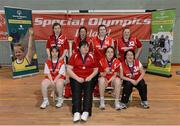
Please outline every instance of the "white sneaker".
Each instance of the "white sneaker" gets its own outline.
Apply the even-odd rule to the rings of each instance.
[[[41,109],[45,109],[49,104],[49,101],[47,100],[43,100],[43,101],[40,107]]]
[[[102,110],[106,109],[105,108],[105,103],[104,99],[100,99],[100,104],[99,108]]]
[[[62,98],[58,98],[57,100],[56,107],[58,108],[62,107],[63,103],[63,99]]]
[[[80,120],[80,113],[79,112],[75,112],[73,118],[73,122],[81,121]]]
[[[127,105],[121,102],[120,102],[119,106],[120,104],[120,109],[127,109]]]
[[[121,109],[120,104],[120,102],[119,101],[115,101],[114,106],[115,104],[115,109],[118,110],[120,110]]]
[[[87,121],[87,120],[89,116],[89,112],[83,112],[81,116],[81,120],[86,121]]]
[[[141,101],[141,103],[140,103],[143,108],[145,109],[149,109],[148,101]]]

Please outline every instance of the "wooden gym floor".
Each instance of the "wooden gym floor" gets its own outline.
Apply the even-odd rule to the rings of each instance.
[[[176,70],[180,70],[180,66],[172,66],[172,77],[170,78],[163,77],[147,74],[145,75],[145,79],[148,85],[148,97],[150,105],[150,109],[146,110],[141,108],[139,104],[140,100],[136,89],[133,93],[133,100],[130,104],[129,108],[125,110],[116,111],[113,107],[114,107],[114,100],[108,100],[106,103],[106,110],[102,111],[98,109],[98,100],[94,100],[93,105],[93,114],[86,123],[79,122],[75,124],[76,125],[180,125],[180,75],[176,75]],[[6,67],[0,69],[0,125],[74,125],[72,121],[71,108],[71,100],[65,100],[63,108],[57,109],[55,108],[51,98],[51,105],[47,109],[43,110],[39,109],[42,99],[40,88],[40,84],[44,76],[43,74],[43,70],[40,70],[40,74],[36,75],[19,79],[11,79],[11,69]]]

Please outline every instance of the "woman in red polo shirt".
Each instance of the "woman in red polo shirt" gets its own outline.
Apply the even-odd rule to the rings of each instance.
[[[73,49],[73,53],[76,52],[80,51],[79,50],[79,44],[82,40],[86,40],[90,46],[89,47],[89,51],[92,52],[92,45],[90,37],[87,36],[87,28],[85,26],[81,26],[78,31],[78,36],[74,38]]]
[[[112,46],[114,47],[114,42],[112,38],[113,37],[108,36],[107,34],[107,30],[105,25],[99,25],[98,30],[98,36],[92,38],[92,42],[94,53],[99,61],[102,57],[105,57],[105,51],[107,47]]]
[[[120,95],[121,85],[121,81],[119,76],[120,66],[120,61],[116,58],[115,57],[115,51],[113,47],[111,46],[107,47],[107,48],[105,52],[105,56],[107,57],[101,59],[99,63],[100,65],[99,69],[100,73],[99,81],[98,85],[99,83],[100,100],[100,104],[99,108],[101,109],[105,109],[104,94],[105,88],[110,86],[111,88],[112,86],[114,87],[115,97],[115,101],[114,106],[115,104],[115,109],[118,110],[120,109],[119,97]]]
[[[96,75],[98,72],[98,68],[97,63],[92,53],[89,52],[89,44],[85,41],[87,40],[84,40],[80,42],[79,47],[79,52],[74,53],[71,57],[67,66],[67,70],[68,74],[70,77],[70,81],[72,93],[72,112],[74,116],[73,117],[73,121],[76,122],[80,120],[87,121],[88,117],[91,116],[92,106],[92,85],[94,81],[93,79]],[[82,100],[82,95],[83,97],[83,102]],[[83,107],[80,106],[82,106],[82,102],[83,103]],[[82,116],[81,114],[82,111]]]
[[[100,58],[105,58],[105,51],[107,47],[112,46],[114,47],[114,42],[112,38],[113,37],[108,36],[107,33],[107,29],[105,25],[99,25],[98,28],[98,35],[92,38],[92,40],[93,52],[99,62],[102,59]],[[97,96],[99,95],[99,89],[97,84],[98,80],[98,76],[97,74],[95,81],[93,85],[94,95]],[[95,91],[94,89],[95,87]]]
[[[62,28],[60,24],[58,23],[54,23],[52,27],[53,31],[53,33],[49,38],[46,44],[46,51],[49,59],[50,57],[50,48],[54,46],[58,46],[60,51],[60,60],[64,59],[68,52],[69,46],[67,39],[62,33]]]
[[[49,105],[48,94],[48,87],[52,86],[56,90],[58,95],[57,100],[56,107],[58,108],[62,107],[63,101],[63,92],[65,76],[65,67],[64,60],[59,60],[60,56],[59,55],[59,48],[56,46],[52,46],[50,50],[50,59],[48,58],[45,63],[44,73],[46,76],[46,78],[42,81],[41,86],[42,93],[43,97],[43,101],[40,107],[40,108],[44,109]]]
[[[137,88],[139,92],[139,94],[141,98],[141,103],[142,107],[146,109],[149,108],[147,98],[147,86],[143,78],[144,78],[145,72],[141,63],[139,60],[135,59],[135,52],[133,50],[129,50],[124,53],[124,59],[126,59],[122,62],[122,66],[120,68],[120,75],[123,80],[123,90],[122,94],[121,103],[120,102],[121,109],[126,108],[127,108],[127,104],[129,100],[129,98],[132,92],[133,87]]]
[[[130,50],[136,51],[135,58],[138,59],[142,51],[142,43],[135,37],[131,36],[131,32],[129,28],[125,27],[127,28],[124,28],[123,33],[123,37],[118,40],[117,43],[116,47],[117,47],[119,54],[118,52],[118,57],[122,63],[123,59],[124,61],[124,55],[125,51]],[[136,50],[137,48],[137,52]]]

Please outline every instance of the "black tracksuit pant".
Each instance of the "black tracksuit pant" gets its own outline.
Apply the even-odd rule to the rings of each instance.
[[[145,82],[143,78],[135,87],[130,81],[123,80],[123,90],[122,95],[121,102],[127,104],[129,100],[129,98],[132,92],[133,88],[134,87],[138,89],[139,93],[140,96],[142,101],[147,101],[147,84],[146,86]]]
[[[70,78],[70,82],[72,93],[72,114],[76,113],[74,112],[78,112],[81,113],[85,111],[90,113],[89,114],[91,117],[92,107],[92,85],[94,81],[93,82],[93,78],[92,80],[88,82],[80,83],[74,79]],[[83,96],[83,100],[82,102],[82,98]],[[83,101],[83,106],[82,104]]]

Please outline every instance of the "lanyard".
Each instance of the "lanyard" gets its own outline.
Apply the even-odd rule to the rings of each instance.
[[[111,72],[112,70],[112,66],[114,58],[112,58],[109,62],[107,59],[108,66],[110,69]]]
[[[133,73],[134,74],[134,63],[133,61],[133,66],[131,67],[130,67],[128,62],[126,60],[126,63],[132,76],[130,77],[133,78],[134,77]]]
[[[86,54],[84,58],[83,57],[81,53],[80,53],[83,65],[84,64],[85,64],[88,54],[89,53]]]
[[[59,59],[60,58],[58,58],[55,64],[55,67],[54,64],[52,61],[52,60],[51,58],[52,70],[54,73],[57,66]]]
[[[101,49],[103,46],[105,41],[106,35],[103,39],[103,40],[98,39],[100,40]]]

